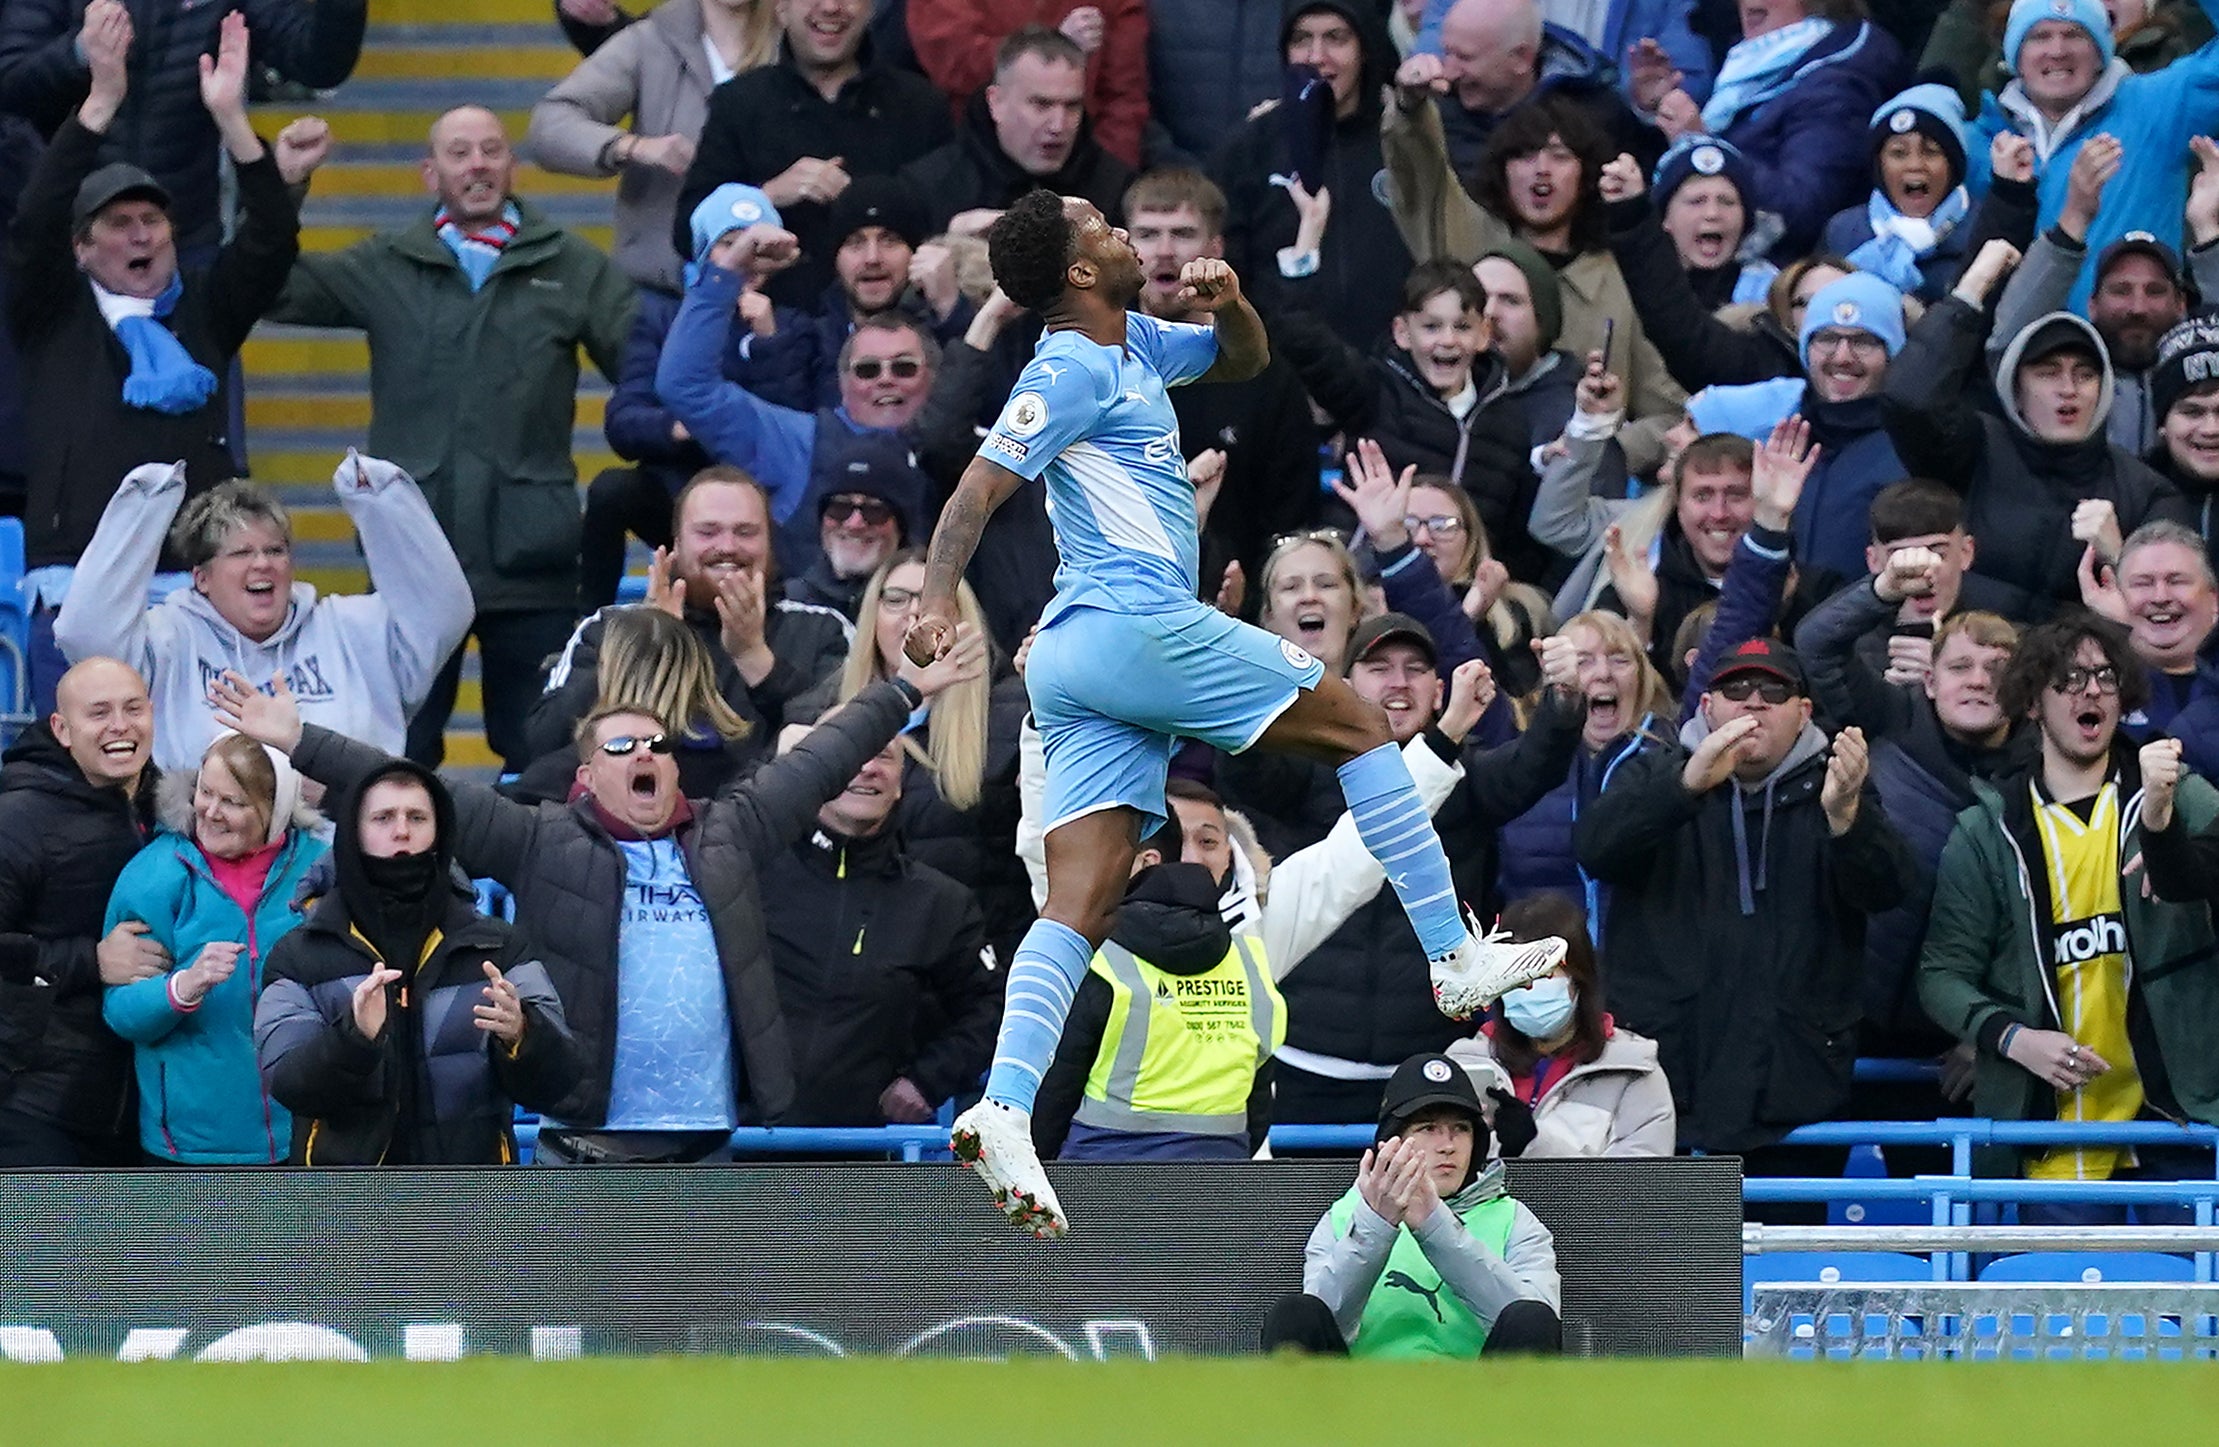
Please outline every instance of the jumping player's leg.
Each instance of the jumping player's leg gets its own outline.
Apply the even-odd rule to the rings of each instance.
[[[1343,679],[1324,673],[1300,691],[1257,740],[1257,746],[1316,759],[1336,767],[1357,833],[1392,885],[1432,966],[1437,1005],[1452,1018],[1465,1018],[1485,1008],[1506,991],[1529,984],[1560,964],[1565,946],[1554,940],[1507,947],[1476,937],[1458,900],[1448,860],[1400,749],[1394,743],[1383,710],[1359,697]]]
[[[1343,679],[1327,674],[1313,688],[1302,691],[1259,740],[1259,747],[1302,755],[1335,766],[1360,838],[1386,872],[1429,958],[1450,954],[1468,936],[1446,856],[1382,710],[1359,697]]]
[[[1042,1237],[1064,1232],[1067,1220],[1031,1141],[1030,1111],[1043,1076],[1055,1056],[1067,1012],[1126,887],[1142,820],[1163,811],[1171,740],[1112,711],[1119,699],[1097,688],[1104,677],[1141,674],[1148,659],[1147,638],[1133,639],[1116,617],[1079,609],[1042,630],[1032,648],[1026,680],[1047,766],[1044,799],[1048,899],[1013,960],[1005,988],[1005,1008],[984,1099],[958,1117],[951,1132],[952,1153],[976,1172],[1011,1222]]]
[[[1114,911],[1124,893],[1135,854],[1139,815],[1130,808],[1114,807],[1077,817],[1056,827],[1045,837],[1049,898],[1016,951],[1007,978],[1003,1016],[985,1092],[987,1098],[1029,1113],[1045,1070],[1054,1055],[1075,990],[1109,929]]]

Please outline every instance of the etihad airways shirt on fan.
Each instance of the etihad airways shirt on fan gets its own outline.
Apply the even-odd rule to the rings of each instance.
[[[981,444],[980,455],[1031,481],[1046,477],[1047,508],[1060,554],[1055,597],[1042,618],[1043,625],[1078,606],[1144,614],[1195,599],[1199,572],[1199,541],[1194,495],[1181,449],[1178,423],[1165,389],[1199,378],[1218,356],[1214,327],[1167,322],[1131,312],[1124,349],[1105,347],[1070,329],[1045,332],[999,417]]]

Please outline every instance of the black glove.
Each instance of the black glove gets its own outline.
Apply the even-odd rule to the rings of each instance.
[[[1505,1159],[1519,1157],[1538,1135],[1533,1110],[1510,1093],[1498,1088],[1491,1088],[1485,1093],[1495,1104],[1493,1130],[1500,1147],[1500,1155]]]

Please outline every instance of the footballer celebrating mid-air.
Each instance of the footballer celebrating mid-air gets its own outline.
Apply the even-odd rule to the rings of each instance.
[[[920,608],[904,643],[911,659],[927,664],[954,645],[955,592],[991,513],[1020,486],[1044,476],[1060,564],[1025,675],[1046,762],[1048,900],[1011,962],[1000,1033],[983,1100],[955,1121],[951,1148],[981,1176],[1010,1220],[1042,1237],[1062,1234],[1067,1221],[1032,1145],[1029,1113],[1073,997],[1125,891],[1139,836],[1165,819],[1167,768],[1176,739],[1192,738],[1233,753],[1258,745],[1335,764],[1362,841],[1384,869],[1429,957],[1436,998],[1443,1012],[1461,1019],[1553,970],[1565,954],[1561,939],[1510,945],[1476,937],[1455,897],[1448,863],[1383,713],[1300,648],[1198,601],[1198,515],[1166,386],[1254,377],[1269,361],[1265,329],[1225,261],[1201,258],[1184,266],[1178,303],[1212,315],[1214,327],[1168,323],[1129,311],[1145,280],[1136,251],[1091,203],[1038,189],[1009,207],[988,232],[991,273],[1010,299],[1041,314],[1046,331],[953,495],[931,540]]]

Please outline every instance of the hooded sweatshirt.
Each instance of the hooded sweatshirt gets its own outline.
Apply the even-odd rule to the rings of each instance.
[[[281,674],[305,719],[394,754],[404,747],[408,721],[470,626],[474,611],[469,584],[427,501],[412,479],[396,465],[350,451],[334,473],[334,489],[361,538],[373,592],[319,597],[314,585],[295,581],[286,615],[268,640],[249,640],[195,587],[179,587],[150,608],[144,604],[165,535],[187,496],[184,464],[150,464],[133,469],[117,489],[79,563],[55,625],[56,641],[71,661],[105,655],[129,663],[147,680],[155,711],[154,757],[158,768],[190,776],[220,730],[206,700],[208,687],[222,672],[237,671],[260,689]]]
[[[2116,389],[2108,352],[2093,325],[2073,313],[2053,312],[2023,327],[2002,350],[1992,376],[2000,414],[1982,411],[1975,400],[1973,370],[1980,357],[1983,314],[1953,295],[1926,312],[1889,368],[1881,394],[1882,421],[1909,476],[1934,478],[1963,492],[1965,530],[1979,540],[1973,573],[2014,589],[2014,616],[2038,617],[2079,596],[2076,569],[2085,546],[2070,535],[2071,512],[2085,498],[2113,503],[2122,535],[2158,516],[2193,524],[2179,494],[2143,462],[2111,445],[2104,430]],[[2034,435],[2019,409],[2014,381],[2029,353],[2052,351],[2060,333],[2098,360],[2101,379],[2089,435],[2077,443],[2045,442]]]

